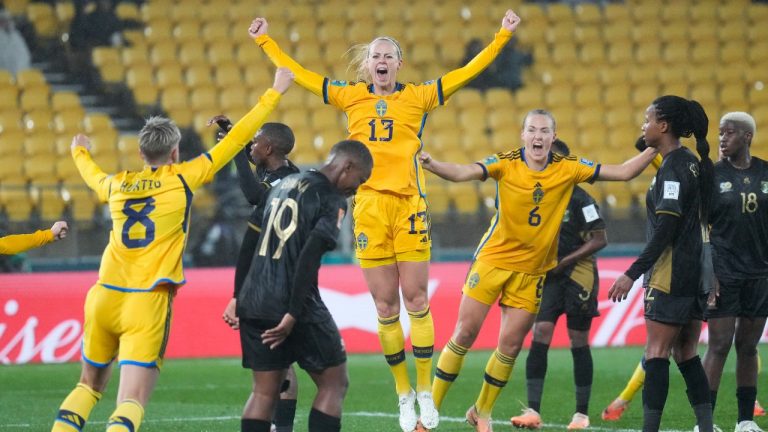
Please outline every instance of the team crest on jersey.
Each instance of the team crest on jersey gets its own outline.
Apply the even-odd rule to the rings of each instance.
[[[387,104],[384,100],[380,100],[376,103],[375,108],[376,112],[379,117],[383,117],[386,114],[387,110]]]
[[[467,279],[467,283],[466,281],[467,286],[471,289],[476,287],[480,280],[480,276],[477,272],[473,272]]]
[[[494,155],[486,157],[483,162],[484,165],[490,165],[499,162],[498,156],[494,154]]]
[[[768,194],[768,181],[761,181],[761,192],[765,194]]]
[[[579,160],[579,164],[580,163],[589,167],[590,167],[594,166],[594,162],[590,160],[584,158],[580,158]]]
[[[533,195],[533,200],[534,204],[538,205],[542,200],[544,196],[544,192],[541,184],[537,182],[534,186]]]
[[[366,234],[365,233],[361,233],[357,236],[356,241],[356,246],[359,251],[362,251],[366,249],[368,244],[368,238]]]
[[[570,211],[571,210],[567,209],[566,210],[563,217],[563,222],[566,223],[570,221]]]
[[[347,85],[347,81],[343,80],[332,80],[329,85],[342,87]]]
[[[749,177],[745,177],[743,181],[745,185],[750,185],[751,183],[751,182]]]
[[[719,186],[720,190],[720,193],[723,193],[732,191],[732,187],[733,187],[731,182],[721,182]],[[768,183],[768,182],[764,182],[767,183]]]
[[[699,175],[699,167],[697,163],[690,162],[688,166],[689,169],[692,173],[694,177],[698,177]]]

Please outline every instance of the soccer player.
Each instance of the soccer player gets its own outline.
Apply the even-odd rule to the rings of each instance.
[[[715,165],[714,192],[712,209],[710,214],[712,255],[714,270],[718,283],[710,296],[710,305],[705,312],[709,333],[709,341],[703,364],[709,383],[713,411],[715,406],[723,368],[732,344],[736,346],[736,392],[738,412],[735,432],[762,431],[753,420],[756,400],[758,368],[757,347],[768,316],[768,164],[763,160],[750,154],[750,148],[757,128],[753,117],[746,112],[729,112],[722,116],[719,125],[719,137],[722,159]]]
[[[383,353],[394,377],[400,412],[399,423],[403,432],[411,432],[419,420],[428,429],[436,428],[440,420],[430,393],[434,331],[427,290],[431,240],[429,223],[430,219],[423,173],[417,158],[427,115],[491,64],[511,37],[521,19],[510,9],[502,19],[501,27],[492,42],[464,67],[449,72],[438,79],[421,84],[404,84],[397,81],[397,74],[403,63],[403,54],[399,44],[392,37],[379,37],[367,44],[357,46],[352,66],[358,73],[358,82],[335,81],[305,69],[283,52],[267,34],[268,22],[263,18],[256,18],[252,23],[256,28],[255,41],[276,65],[289,67],[297,75],[297,83],[345,113],[348,119],[349,139],[359,140],[369,147],[374,157],[374,168],[371,178],[354,198],[353,213],[356,254],[376,307],[378,318],[378,331]],[[412,390],[405,361],[404,335],[400,322],[400,307],[401,295],[411,323],[411,339],[416,366],[416,390]],[[416,416],[415,405],[418,400],[421,419]]]
[[[234,293],[223,313],[222,319],[235,330],[239,329],[239,323],[236,313],[236,298],[254,255],[260,222],[257,218],[261,215],[263,205],[269,190],[276,185],[285,177],[299,172],[299,168],[294,165],[287,157],[294,147],[295,138],[292,130],[287,125],[280,123],[265,123],[244,150],[234,157],[240,187],[247,200],[254,208],[248,221],[248,226],[242,242],[235,270],[235,278]],[[276,432],[292,432],[295,414],[298,385],[294,369],[290,367],[288,372],[273,420]],[[233,126],[227,116],[219,115],[210,119],[206,125],[218,124],[217,140],[220,141]],[[255,175],[250,166],[249,161],[257,167]]]
[[[466,354],[473,343],[492,304],[499,300],[502,315],[498,346],[486,365],[484,382],[477,400],[467,411],[467,421],[478,431],[489,431],[492,408],[501,390],[507,382],[525,337],[532,326],[540,305],[546,272],[557,266],[557,235],[575,185],[581,182],[599,180],[629,180],[637,176],[651,161],[656,153],[654,149],[649,149],[620,165],[601,165],[585,159],[550,152],[556,133],[555,118],[546,110],[533,110],[526,115],[521,135],[524,146],[518,149],[493,155],[480,162],[469,165],[435,161],[426,151],[419,156],[424,168],[447,180],[454,181],[485,180],[491,176],[497,183],[497,212],[477,249],[465,282],[456,325],[452,336],[440,355],[433,385],[433,398],[438,409],[461,368]]]
[[[698,102],[670,95],[657,98],[647,109],[642,129],[645,142],[650,148],[656,148],[664,158],[647,194],[646,204],[648,217],[647,237],[649,241],[640,256],[625,273],[617,278],[609,291],[609,299],[620,302],[625,299],[635,280],[645,273],[645,319],[647,334],[645,353],[646,377],[643,396],[644,420],[643,431],[658,431],[669,387],[669,358],[672,350],[676,351],[676,360],[687,387],[687,394],[696,417],[699,430],[709,432],[713,430],[711,404],[706,374],[696,352],[707,294],[702,288],[703,227],[707,226],[707,213],[710,207],[714,168],[709,155],[709,145],[706,139],[708,121],[706,113]],[[700,162],[693,153],[681,144],[680,138],[695,135]]]
[[[589,332],[593,318],[598,315],[597,300],[599,281],[595,253],[607,245],[605,223],[601,217],[597,203],[584,189],[576,185],[562,221],[558,242],[557,265],[546,274],[540,309],[533,327],[533,339],[526,362],[526,375],[528,406],[521,415],[511,418],[512,424],[518,427],[540,428],[542,423],[540,414],[544,381],[547,369],[547,356],[557,319],[564,314],[566,318],[574,367],[573,371],[576,396],[576,410],[568,427],[569,430],[584,429],[589,426],[588,410],[593,374],[593,364],[589,343]],[[565,156],[570,154],[569,147],[557,138],[552,145],[552,152]]]
[[[144,410],[157,380],[169,334],[172,300],[180,286],[185,283],[182,260],[190,219],[191,202],[195,190],[212,180],[215,173],[232,159],[254,135],[293,81],[293,73],[281,67],[276,73],[273,87],[265,92],[256,106],[240,120],[224,139],[208,152],[190,161],[178,163],[180,131],[170,119],[151,117],[139,133],[139,149],[146,166],[139,172],[122,171],[114,175],[105,174],[96,164],[90,154],[90,140],[82,134],[74,137],[71,150],[76,165],[86,183],[110,209],[113,224],[110,239],[103,255],[97,283],[89,290],[86,300],[82,352],[82,372],[79,382],[60,407],[52,431],[81,431],[92,409],[98,401],[110,378],[113,361],[117,357],[121,366],[116,408],[108,420],[107,431],[113,432],[139,429],[144,415]]]
[[[0,254],[5,255],[12,255],[24,252],[30,249],[36,248],[55,241],[65,238],[68,232],[68,225],[66,221],[56,221],[49,230],[39,230],[33,233],[27,234],[18,234],[5,236],[0,239]]]
[[[253,390],[244,408],[241,423],[241,432],[268,432],[276,402],[288,367],[295,362],[307,372],[318,387],[309,417],[308,431],[313,432],[339,431],[341,427],[342,404],[348,385],[345,350],[337,326],[319,294],[317,279],[323,252],[335,248],[342,220],[347,210],[346,198],[354,194],[359,186],[370,177],[373,161],[369,150],[359,141],[346,140],[335,144],[324,166],[318,171],[309,171],[287,177],[270,191],[261,218],[257,252],[237,298],[237,312],[240,322],[240,334],[244,368],[253,370]]]

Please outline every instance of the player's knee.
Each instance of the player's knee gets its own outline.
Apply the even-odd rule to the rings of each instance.
[[[714,339],[710,339],[707,351],[707,355],[712,355],[716,357],[727,357],[731,348],[731,340],[727,340],[723,338],[716,338]]]
[[[757,356],[757,348],[755,344],[745,341],[741,341],[737,339],[735,343],[735,349],[738,357],[753,357]]]
[[[550,344],[553,334],[554,326],[553,322],[546,321],[542,321],[536,323],[533,328],[533,337],[534,341],[546,344]]]

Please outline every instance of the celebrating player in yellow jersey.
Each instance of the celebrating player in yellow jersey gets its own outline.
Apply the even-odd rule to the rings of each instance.
[[[113,175],[106,175],[91,158],[89,139],[83,135],[74,136],[71,152],[83,179],[102,201],[108,203],[112,220],[110,239],[102,258],[98,281],[89,291],[86,299],[82,355],[82,372],[79,383],[63,402],[53,425],[53,431],[81,431],[91,411],[100,398],[110,377],[113,360],[118,357],[121,368],[116,409],[109,418],[107,432],[139,430],[147,403],[157,380],[169,334],[172,300],[178,288],[185,283],[182,265],[182,256],[187,238],[192,198],[196,189],[213,180],[214,174],[231,160],[252,138],[293,81],[293,73],[281,67],[276,73],[273,88],[267,90],[255,107],[238,122],[225,138],[209,151],[190,161],[179,163],[180,131],[171,120],[158,117],[149,118],[139,134],[139,148],[146,167],[140,172],[123,171]]]
[[[397,81],[397,75],[403,63],[402,50],[396,40],[390,37],[379,37],[367,44],[358,46],[353,64],[358,72],[358,82],[335,81],[305,69],[283,52],[267,34],[268,23],[265,18],[256,18],[252,24],[254,40],[276,65],[290,68],[296,75],[297,83],[345,113],[348,119],[349,139],[361,141],[370,149],[374,159],[373,175],[359,190],[354,200],[353,217],[357,256],[376,306],[379,325],[379,336],[384,354],[393,374],[400,407],[400,426],[404,432],[411,432],[417,424],[415,401],[419,404],[421,424],[430,429],[438,425],[439,417],[432,400],[430,391],[434,332],[427,291],[428,271],[431,244],[428,207],[422,169],[416,156],[422,147],[421,138],[428,112],[445,102],[453,94],[490,65],[511,37],[521,19],[510,9],[502,19],[501,28],[491,43],[464,67],[451,71],[436,80],[418,84],[402,84]],[[416,392],[411,387],[405,361],[404,336],[400,321],[400,291],[411,322],[411,339],[416,365]]]
[[[486,180],[489,176],[497,181],[497,212],[475,253],[473,262],[465,282],[454,333],[440,355],[433,387],[433,397],[438,409],[461,368],[466,354],[473,343],[492,304],[498,300],[501,306],[502,315],[498,346],[486,365],[484,382],[477,400],[466,413],[467,421],[479,431],[491,431],[490,416],[497,397],[509,378],[525,337],[531,328],[539,308],[545,274],[557,264],[557,235],[574,187],[577,183],[598,180],[629,180],[639,175],[655,156],[656,151],[650,148],[620,165],[600,165],[586,159],[552,153],[550,149],[556,136],[554,116],[543,110],[533,110],[526,115],[521,136],[524,143],[522,148],[490,156],[483,161],[471,164],[460,164],[436,161],[427,153],[421,152],[420,160],[425,169],[451,181]]]
[[[33,233],[27,234],[22,234],[10,235],[0,238],[0,255],[12,255],[20,253],[33,248],[39,247],[52,242],[65,238],[68,232],[68,224],[64,221],[56,221],[49,230],[39,230]]]

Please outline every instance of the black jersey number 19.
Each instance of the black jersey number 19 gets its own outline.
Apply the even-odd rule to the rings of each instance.
[[[295,231],[297,227],[298,209],[298,205],[296,201],[289,198],[282,201],[278,198],[273,198],[270,204],[270,212],[268,221],[262,233],[259,251],[259,256],[266,256],[269,241],[273,230],[279,240],[279,244],[272,256],[273,259],[279,259],[281,255],[286,242]],[[280,225],[286,210],[290,211],[290,220],[286,226]]]

